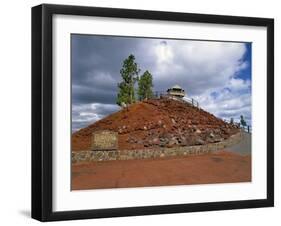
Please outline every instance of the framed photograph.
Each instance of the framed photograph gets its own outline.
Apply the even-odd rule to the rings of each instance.
[[[32,217],[41,221],[48,221],[188,212],[265,207],[274,206],[274,19],[139,10],[56,5],[43,4],[32,8]]]

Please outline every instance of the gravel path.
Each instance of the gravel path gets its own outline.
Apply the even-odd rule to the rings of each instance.
[[[162,159],[128,160],[122,160],[99,162],[94,162],[86,164],[78,164],[72,165],[72,190],[89,189],[112,188],[142,187],[153,186],[181,185],[196,184],[226,183],[245,182],[251,181],[251,156],[243,156],[230,152],[219,152],[208,155],[181,157]]]
[[[233,146],[227,148],[228,151],[230,151],[241,154],[242,155],[251,155],[251,133],[249,133],[243,132],[242,135],[243,137],[241,142]]]

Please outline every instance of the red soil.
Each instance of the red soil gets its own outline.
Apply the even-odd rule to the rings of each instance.
[[[149,148],[157,146],[168,147],[178,145],[183,146],[218,142],[237,132],[238,128],[223,121],[217,118],[213,115],[205,111],[179,101],[168,99],[159,99],[155,100],[150,100],[133,104],[128,109],[124,109],[108,116],[105,118],[91,125],[76,132],[72,136],[72,150],[76,151],[89,149],[91,144],[91,136],[94,131],[104,129],[110,130],[118,132],[118,141],[119,149],[128,149]]]
[[[233,153],[224,151],[206,155],[181,157],[162,159],[129,160],[119,161],[96,162],[75,164],[72,165],[72,190],[107,188],[120,188],[135,187],[156,186],[179,185],[201,184],[220,183],[247,182],[251,181],[251,156],[243,156]]]

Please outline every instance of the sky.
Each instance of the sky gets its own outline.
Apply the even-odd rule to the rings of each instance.
[[[200,107],[222,119],[239,121],[241,114],[251,126],[251,123],[251,43],[247,43],[189,40],[161,39],[109,36],[85,35],[71,34],[72,108],[72,132],[87,126],[120,109],[116,104],[117,88],[117,83],[121,81],[120,70],[124,61],[130,54],[134,55],[141,70],[140,74],[147,70],[153,75],[153,91],[164,91],[176,84],[180,85],[186,92],[186,97],[193,98],[199,102]]]

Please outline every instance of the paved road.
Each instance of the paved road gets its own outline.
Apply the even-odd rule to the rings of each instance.
[[[232,151],[236,153],[238,153],[242,155],[250,155],[251,153],[251,133],[242,132],[242,135],[243,137],[241,142],[233,146],[227,148],[227,150]]]

